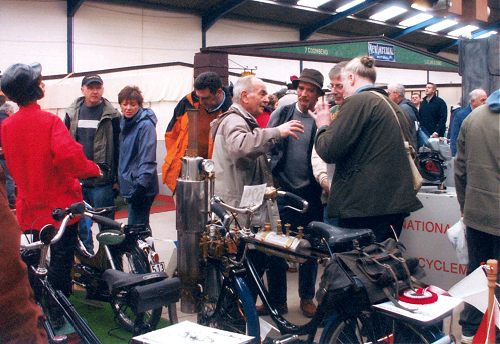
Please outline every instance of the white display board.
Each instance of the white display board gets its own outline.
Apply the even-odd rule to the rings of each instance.
[[[448,239],[446,233],[447,230],[460,219],[460,211],[454,187],[449,189],[442,193],[432,193],[437,191],[435,186],[432,188],[424,188],[417,194],[424,207],[416,212],[412,213],[409,217],[405,219],[400,239],[407,249],[407,255],[419,258],[420,265],[424,268],[426,275],[424,282],[432,284],[444,289],[448,289],[467,275],[467,265],[458,263],[454,249]]]
[[[161,344],[165,343],[188,344],[209,344],[213,343],[228,344],[240,344],[249,343],[253,338],[253,337],[221,330],[214,328],[204,326],[188,321],[185,321],[151,332],[138,336],[132,338],[131,342],[134,344]]]

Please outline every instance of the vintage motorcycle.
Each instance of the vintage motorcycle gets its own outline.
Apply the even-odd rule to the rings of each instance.
[[[73,283],[86,289],[86,298],[94,300],[109,302],[115,315],[117,322],[126,330],[133,333],[141,333],[155,329],[161,317],[163,304],[167,305],[170,323],[177,323],[176,303],[179,297],[179,280],[165,275],[165,266],[154,249],[150,228],[146,225],[126,225],[122,224],[119,230],[104,226],[96,236],[99,243],[99,249],[95,255],[89,254],[80,240],[77,256],[79,262],[75,264],[72,270]],[[108,208],[97,210],[86,204],[86,214],[102,215],[113,210]],[[166,303],[157,302],[158,296],[164,288]],[[162,278],[155,278],[147,280],[149,273],[158,273]],[[109,219],[110,224],[118,223]],[[132,278],[131,274],[137,275]]]

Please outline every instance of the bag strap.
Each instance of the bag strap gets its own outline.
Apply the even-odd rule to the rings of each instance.
[[[400,132],[403,139],[403,141],[409,142],[405,137],[403,131],[398,117],[393,107],[390,103],[385,96],[375,91],[370,91],[371,93],[376,95],[379,97],[384,100],[391,110],[397,122],[400,129]]]
[[[399,303],[399,281],[395,272],[389,264],[382,263],[376,258],[367,253],[360,249],[360,251],[363,255],[368,258],[376,264],[380,266],[391,274],[395,290],[394,297],[387,287],[383,287],[382,289],[387,298],[397,307],[401,309],[405,310],[409,312],[414,312],[417,310],[408,308],[404,306]],[[407,281],[411,290],[414,290],[412,282],[412,277],[410,272],[407,266],[406,261],[403,257],[398,257],[392,253],[384,249],[389,257],[390,257],[399,263],[403,268],[405,272]],[[365,266],[359,263],[359,259],[356,263],[360,269],[360,270],[364,272],[366,277],[373,282],[375,282],[366,271]]]

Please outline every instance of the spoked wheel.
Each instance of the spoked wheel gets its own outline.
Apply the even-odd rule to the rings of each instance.
[[[146,312],[135,314],[127,304],[128,302],[126,292],[123,291],[111,296],[111,305],[117,321],[123,328],[132,333],[142,333],[151,331],[155,329],[161,317],[162,307],[157,308]],[[135,247],[130,252],[126,252],[121,255],[116,255],[117,268],[122,266],[122,271],[137,274],[149,273],[151,270],[146,255],[139,248]]]
[[[216,298],[208,298],[202,302],[201,310],[198,315],[198,322],[203,325],[215,328],[243,334],[246,334],[246,318],[243,305],[235,291],[228,286],[224,286],[221,292],[221,297],[218,306]]]
[[[392,336],[393,338],[392,324],[391,322],[375,313],[368,311],[363,311],[356,315],[345,319],[337,318],[334,323],[329,329],[325,342],[330,344],[379,343],[393,343]]]
[[[425,327],[416,326],[402,322],[374,313],[367,312],[344,320],[338,319],[334,325],[330,328],[330,332],[326,338],[326,343],[333,344],[354,344],[377,343],[428,344],[434,342],[444,336],[437,326]]]

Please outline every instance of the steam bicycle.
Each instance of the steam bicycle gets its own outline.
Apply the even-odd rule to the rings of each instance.
[[[358,308],[355,301],[364,296],[356,295],[342,307],[337,307],[332,313],[330,301],[326,298],[318,306],[316,314],[308,323],[301,325],[294,324],[279,314],[269,301],[267,291],[255,266],[252,251],[259,250],[269,254],[281,256],[300,263],[308,259],[316,259],[320,261],[331,259],[331,248],[338,252],[349,243],[371,243],[373,236],[370,229],[348,230],[313,221],[308,227],[309,236],[306,240],[300,232],[294,236],[285,225],[285,235],[267,230],[251,229],[249,219],[261,205],[251,207],[237,208],[224,203],[220,198],[215,197],[211,199],[212,211],[217,214],[218,221],[213,221],[207,228],[202,237],[202,268],[204,279],[200,301],[198,320],[201,324],[254,336],[254,343],[260,343],[260,328],[253,295],[256,292],[269,312],[271,319],[283,336],[269,342],[317,343],[317,334],[319,326],[324,326],[318,343],[454,343],[453,338],[444,335],[440,328],[441,318],[429,324],[409,321],[401,317],[380,312],[368,303],[362,303]],[[271,190],[265,195],[266,202],[277,196],[286,197],[292,194]],[[236,219],[238,214],[248,216],[245,224],[242,228]],[[287,241],[286,245],[275,245],[278,240]],[[299,336],[306,339],[293,339]],[[269,240],[262,239],[275,236]]]

